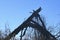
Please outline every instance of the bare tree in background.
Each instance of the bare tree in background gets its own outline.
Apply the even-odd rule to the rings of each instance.
[[[0,40],[4,40],[4,38],[8,35],[10,34],[8,33],[11,33],[9,26],[9,24],[5,24],[5,29],[4,33],[1,29],[0,32]],[[17,40],[14,36],[9,40]]]

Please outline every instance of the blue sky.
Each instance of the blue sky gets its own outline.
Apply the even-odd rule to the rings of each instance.
[[[28,18],[32,13],[28,13],[31,12],[33,11],[31,10],[36,10],[37,8],[42,7],[42,11],[40,12],[46,19],[46,24],[49,25],[55,25],[60,23],[60,18],[59,20],[60,16],[60,0],[0,0],[0,30],[4,30],[5,28],[4,29],[5,25],[5,24],[9,24],[9,27],[7,28],[10,28],[12,32],[15,28],[17,28],[21,23],[22,25],[22,22]]]

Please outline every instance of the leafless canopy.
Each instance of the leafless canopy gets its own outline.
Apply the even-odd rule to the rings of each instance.
[[[17,27],[19,28],[17,28],[4,39],[4,40],[8,40],[12,37],[19,33],[19,32],[25,28],[26,28],[22,36],[20,37],[24,36],[27,29],[27,27],[31,27],[38,30],[40,32],[42,32],[40,33],[44,36],[44,40],[57,40],[50,32],[46,30],[46,27],[39,14],[37,14],[41,11],[41,7],[37,9],[38,10],[33,11],[32,15],[25,21],[19,26]],[[38,21],[39,20],[41,24],[40,24],[32,19],[34,18]]]

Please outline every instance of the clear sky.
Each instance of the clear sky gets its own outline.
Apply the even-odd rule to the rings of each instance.
[[[52,25],[60,23],[60,18],[59,20],[60,16],[60,0],[0,0],[0,30],[4,30],[5,24],[9,24],[9,27],[11,30],[12,31],[16,28],[21,24],[22,24],[22,22],[28,18],[32,13],[28,13],[31,12],[33,11],[31,10],[35,10],[40,7],[42,8],[42,11],[40,12],[46,19],[46,24],[48,25]]]

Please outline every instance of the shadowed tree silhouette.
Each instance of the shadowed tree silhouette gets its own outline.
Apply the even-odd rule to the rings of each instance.
[[[21,33],[21,40],[22,38],[25,34],[25,33],[28,27],[31,27],[38,30],[42,35],[44,37],[41,39],[48,40],[58,40],[54,37],[56,36],[53,36],[50,32],[46,30],[46,27],[39,14],[37,14],[41,11],[41,7],[36,10],[32,12],[34,13],[25,21],[19,26],[17,27],[19,28],[17,28],[4,39],[5,40],[9,40],[9,39],[17,34],[25,28],[26,28],[26,29],[23,33],[22,35]],[[34,16],[37,21],[35,21],[33,20]],[[40,20],[41,25],[38,23]],[[38,20],[39,20],[39,21],[38,22]]]

